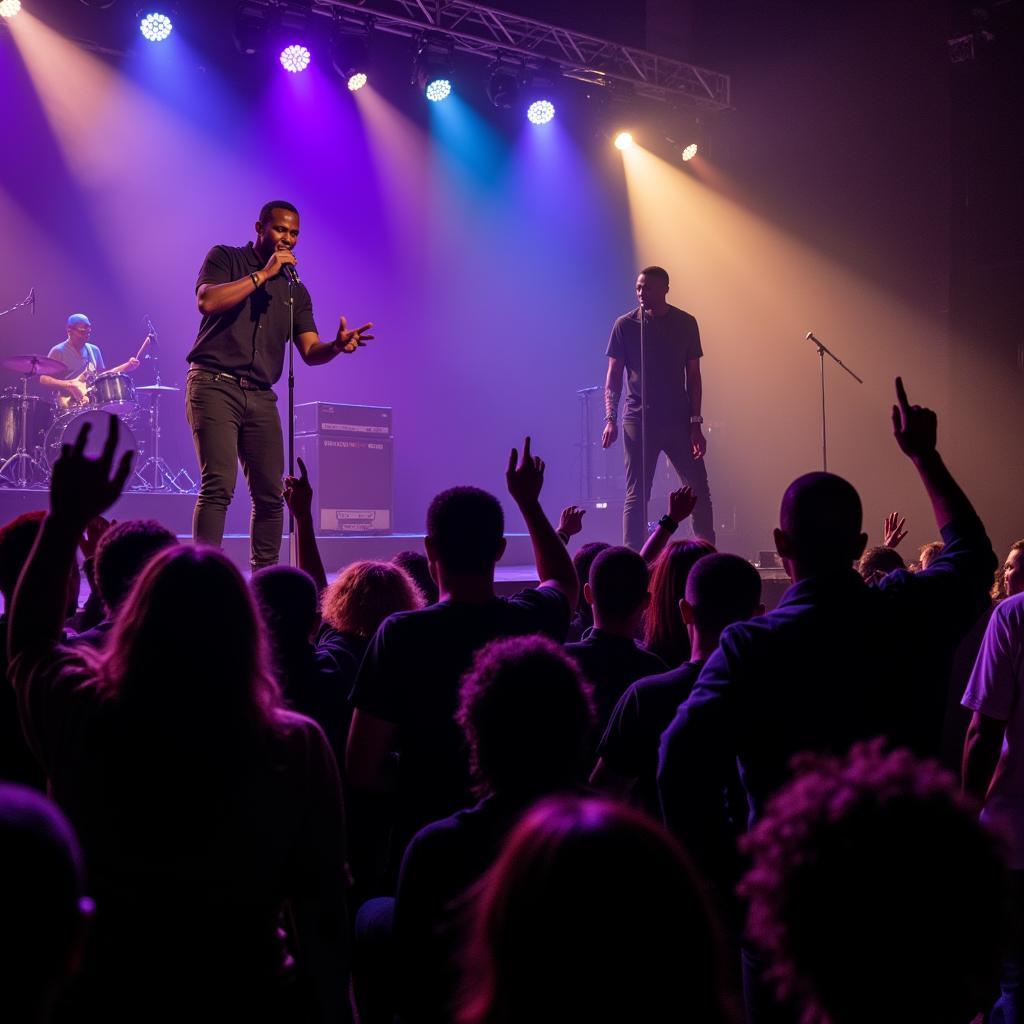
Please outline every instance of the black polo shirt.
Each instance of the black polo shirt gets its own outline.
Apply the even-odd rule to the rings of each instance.
[[[288,283],[283,273],[267,281],[240,304],[222,313],[203,316],[196,342],[186,358],[188,362],[202,365],[214,370],[242,376],[269,387],[277,382],[282,373],[289,332]],[[197,278],[196,291],[204,284],[223,284],[242,279],[251,273],[262,269],[265,264],[250,243],[243,247],[219,245],[210,250]],[[309,292],[303,284],[294,287],[294,324],[296,337],[302,333],[317,332]]]
[[[670,305],[664,315],[648,317],[644,324],[643,366],[646,379],[646,400],[649,418],[659,424],[688,422],[690,414],[686,383],[686,368],[688,361],[703,357],[697,321],[690,313]],[[605,355],[624,361],[626,374],[625,420],[639,420],[641,416],[641,353],[639,308],[615,320]]]

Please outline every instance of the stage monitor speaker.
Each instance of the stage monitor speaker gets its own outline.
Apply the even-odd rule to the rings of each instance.
[[[389,533],[393,527],[393,441],[391,437],[308,434],[295,437],[296,452],[306,464],[314,491],[316,526],[319,533]]]

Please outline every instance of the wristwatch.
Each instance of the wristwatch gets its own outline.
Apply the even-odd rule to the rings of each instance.
[[[702,416],[696,415],[698,416],[690,416],[690,424],[703,424],[704,421]]]

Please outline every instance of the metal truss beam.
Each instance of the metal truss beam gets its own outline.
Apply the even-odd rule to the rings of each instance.
[[[359,24],[371,23],[375,30],[411,37],[424,36],[448,43],[455,50],[490,59],[518,58],[529,68],[554,67],[563,75],[601,86],[631,86],[635,95],[710,110],[730,108],[730,79],[729,75],[642,50],[462,0],[313,0],[312,12]]]

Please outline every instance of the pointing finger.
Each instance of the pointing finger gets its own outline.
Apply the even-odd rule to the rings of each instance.
[[[518,452],[516,448],[512,448],[509,457],[507,469],[507,474],[511,474],[515,472],[518,459]]]
[[[304,481],[308,479],[308,474],[306,465],[301,457],[297,457],[297,462],[299,467],[300,473],[300,480]]]
[[[909,409],[909,403],[902,379],[899,375],[895,380],[895,385],[898,402],[903,409]]]

